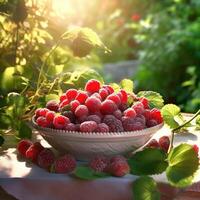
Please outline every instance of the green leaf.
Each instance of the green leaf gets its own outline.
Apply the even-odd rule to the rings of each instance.
[[[0,112],[0,129],[7,129],[11,126],[12,122],[12,120],[10,116],[4,113]]]
[[[195,152],[192,145],[186,144],[181,144],[172,150],[168,156],[168,158],[169,166],[167,167],[166,174],[169,181],[171,185],[178,187],[186,187],[192,184],[192,181],[195,173],[198,169],[199,165],[199,161],[198,156]]]
[[[119,92],[121,88],[120,85],[119,85],[116,83],[111,83],[110,86],[112,86],[115,92]]]
[[[131,169],[131,173],[135,175],[146,175],[159,174],[163,172],[167,168],[168,164],[166,161],[167,157],[165,152],[159,149],[151,148],[147,148],[142,151],[138,152],[131,158],[128,161],[129,164]]]
[[[158,189],[157,186],[156,182],[150,177],[145,176],[138,178],[133,184],[132,190],[133,192],[133,199],[138,200],[160,200],[160,194]]]
[[[150,107],[153,108],[159,108],[159,109],[163,107],[164,106],[164,102],[163,98],[159,93],[152,91],[140,91],[137,95],[137,96],[142,97],[144,97],[148,99],[149,101]]]
[[[110,175],[107,174],[102,172],[96,172],[89,168],[90,167],[84,166],[78,166],[75,171],[74,173],[76,177],[80,178],[81,179],[88,180],[92,180],[96,179],[109,177]]]
[[[32,130],[31,129],[25,122],[21,121],[19,126],[18,135],[20,138],[26,138],[31,139],[32,134]]]
[[[0,146],[2,146],[5,140],[4,140],[3,136],[0,135]]]
[[[49,94],[45,96],[45,101],[47,102],[51,100],[59,100],[59,96],[55,94]]]
[[[175,119],[175,117],[180,115],[180,108],[177,106],[173,104],[167,104],[161,109],[161,113],[163,117],[165,122],[169,127],[173,129],[178,127],[179,125],[179,124]]]
[[[122,89],[123,89],[127,92],[128,92],[132,93],[134,88],[134,84],[132,80],[128,79],[123,79],[120,83]]]

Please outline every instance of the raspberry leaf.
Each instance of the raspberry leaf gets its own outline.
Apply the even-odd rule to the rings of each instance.
[[[159,174],[163,172],[167,168],[168,164],[166,161],[167,157],[165,152],[159,149],[153,148],[147,148],[142,151],[138,152],[131,158],[128,161],[129,164],[131,169],[131,174],[138,175],[148,175]]]
[[[25,122],[21,121],[19,126],[18,135],[20,138],[26,138],[31,139],[32,131],[32,130]]]
[[[162,108],[164,106],[164,102],[163,98],[159,93],[152,91],[140,91],[137,95],[137,96],[142,97],[144,97],[148,99],[149,100],[149,104],[151,108]]]
[[[0,129],[8,129],[12,124],[12,118],[8,115],[6,113],[0,112]]]
[[[139,178],[133,183],[132,192],[133,190],[133,195],[134,199],[139,200],[160,200],[160,194],[156,183],[153,179],[153,178],[146,176],[144,176]]]
[[[128,92],[132,93],[134,89],[134,84],[132,80],[128,79],[123,79],[120,83],[122,89],[123,89],[127,92]]]
[[[197,155],[194,150],[192,145],[186,144],[181,144],[175,148],[169,153],[168,158],[169,166],[167,167],[166,174],[169,181],[171,185],[178,187],[186,187],[190,185],[191,185],[194,175],[197,170],[199,166],[199,160]]]
[[[78,166],[75,171],[74,174],[77,177],[81,179],[88,180],[94,180],[96,179],[109,177],[110,175],[107,174],[102,172],[96,172],[90,168],[86,166]]]

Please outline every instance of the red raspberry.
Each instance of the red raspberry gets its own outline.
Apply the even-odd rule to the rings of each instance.
[[[54,118],[55,116],[55,112],[54,111],[50,111],[46,113],[46,119],[49,123],[53,123]]]
[[[76,127],[75,124],[71,123],[67,124],[67,126],[65,128],[65,130],[70,131],[76,131]]]
[[[145,109],[149,109],[149,102],[147,98],[143,97],[142,97],[140,98],[139,99],[139,100],[143,105]]]
[[[79,92],[75,89],[68,89],[65,94],[66,94],[68,100],[71,101],[75,99],[78,93]]]
[[[122,114],[121,110],[117,109],[119,110],[114,111],[113,115],[118,119],[121,120]]]
[[[119,107],[119,108],[122,112],[125,111],[128,107],[128,105],[126,104],[121,104]]]
[[[25,140],[22,140],[18,143],[17,148],[18,151],[21,156],[26,157],[26,152],[28,149],[33,143],[31,141],[27,140],[23,139]]]
[[[97,129],[96,127],[95,132],[109,132],[109,128],[105,123],[102,123],[98,124]]]
[[[118,106],[121,104],[121,100],[119,96],[115,94],[111,94],[106,98],[110,100],[111,100]]]
[[[80,124],[75,124],[75,131],[80,131]]]
[[[115,103],[111,100],[105,100],[105,101],[101,103],[101,108],[100,109],[102,114],[111,114],[118,109],[117,108],[117,107]]]
[[[75,115],[78,117],[87,116],[89,111],[88,112],[88,108],[84,105],[80,105],[76,108],[75,113]]]
[[[102,101],[103,99],[104,101],[109,94],[108,92],[105,88],[101,88],[99,91],[99,93],[101,97]]]
[[[120,155],[115,155],[117,156],[113,156],[110,160],[111,164],[113,162],[127,162],[127,160],[124,156]]]
[[[103,123],[107,124],[109,127],[109,131],[112,132],[122,132],[124,130],[122,125],[121,121],[116,118],[112,115],[105,115],[104,120],[103,118]]]
[[[99,111],[97,112],[93,112],[92,115],[96,115],[100,117],[101,120],[103,117],[103,116]]]
[[[140,122],[141,123],[145,126],[146,126],[146,120],[144,116],[142,115],[137,115],[135,119],[136,122]]]
[[[92,79],[88,81],[85,86],[85,91],[92,93],[97,92],[98,92],[101,86],[100,82],[94,79]]]
[[[102,99],[99,93],[94,93],[90,96],[93,97],[94,97],[100,100],[101,102]]]
[[[104,85],[103,88],[107,90],[109,94],[115,93],[114,92],[114,88],[113,90],[112,86],[108,85]]]
[[[159,141],[160,148],[166,152],[168,151],[170,144],[170,140],[168,136],[164,136],[160,138]]]
[[[145,128],[144,124],[140,123],[142,122],[137,121],[133,123],[132,127],[132,131],[144,130],[143,129]]]
[[[37,159],[39,154],[44,148],[39,142],[36,142],[33,144],[27,149],[26,154],[26,158],[31,160],[32,162],[37,163]]]
[[[38,126],[46,128],[51,126],[51,122],[47,121],[47,119],[46,118],[41,116],[42,117],[38,117],[36,121],[36,122]]]
[[[76,108],[80,105],[80,102],[78,100],[74,100],[70,102],[71,110],[73,112],[75,112]]]
[[[89,115],[86,119],[86,121],[94,121],[98,124],[101,123],[101,118],[97,115]]]
[[[59,106],[59,109],[61,109],[66,106],[69,105],[69,100],[67,98],[61,102]]]
[[[158,125],[158,122],[156,120],[152,119],[151,120],[147,120],[146,123],[147,127],[152,127]]]
[[[93,158],[89,163],[90,168],[97,172],[104,172],[107,167],[109,163],[109,159],[104,156],[97,156]]]
[[[57,129],[65,129],[65,127],[66,127],[69,122],[70,124],[70,122],[69,118],[66,117],[62,115],[57,115],[59,116],[55,116],[53,122],[54,127]]]
[[[40,115],[40,112],[41,108],[39,108],[35,110],[35,116],[37,119]]]
[[[93,132],[97,127],[97,123],[93,121],[86,121],[80,124],[80,131],[83,132]]]
[[[133,129],[133,125],[135,121],[134,118],[124,117],[122,117],[122,121],[123,127],[125,131],[132,131]]]
[[[50,167],[53,163],[55,159],[55,156],[53,152],[49,149],[43,149],[39,154],[37,160],[37,162],[40,167],[45,169],[49,169]]]
[[[86,100],[88,97],[88,96],[87,92],[81,91],[79,91],[75,99],[79,101],[81,103],[79,104],[84,104]]]
[[[126,91],[122,89],[121,88],[120,92],[122,96],[121,101],[123,104],[126,104],[128,100],[128,95]]]
[[[66,99],[67,99],[67,98],[66,94],[62,94],[60,97],[60,103]]]
[[[85,103],[85,104],[90,111],[93,112],[99,111],[99,110],[101,106],[101,102],[98,98],[94,97],[90,96],[92,97],[88,97]]]
[[[124,116],[127,117],[135,118],[136,117],[136,113],[134,109],[132,108],[128,108],[128,109],[124,111]]]
[[[151,118],[151,110],[147,109],[145,111],[144,109],[143,116],[144,116],[146,120],[150,120]]]
[[[154,148],[160,148],[160,146],[157,140],[153,139],[148,143],[149,144],[145,147]]]
[[[59,105],[57,101],[55,100],[51,100],[47,102],[46,107],[48,109],[52,111],[53,111],[57,112],[59,107]]]
[[[193,149],[198,156],[199,151],[199,147],[195,144],[194,146],[193,144]]]
[[[155,108],[154,107],[151,111],[151,118],[157,121],[159,124],[163,122],[163,118],[162,118],[160,110],[159,110]]]
[[[68,118],[69,118],[70,122],[75,123],[76,118],[73,112],[71,111],[66,111],[62,112],[62,115]]]
[[[40,117],[39,116],[45,117],[47,112],[50,110],[46,108],[40,108],[35,111],[36,117]]]
[[[87,116],[85,114],[84,116],[78,117],[76,121],[78,123],[82,123],[86,121],[87,121]]]
[[[117,162],[112,162],[109,167],[109,169],[110,173],[114,176],[121,177],[129,173],[130,172],[130,168],[127,162],[121,161],[115,161]]]
[[[73,171],[76,167],[76,162],[75,158],[71,155],[69,154],[67,154],[57,159],[52,166],[52,171],[56,173],[69,173]]]
[[[135,111],[137,114],[142,114],[144,111],[144,107],[142,103],[140,102],[136,102],[132,107]]]

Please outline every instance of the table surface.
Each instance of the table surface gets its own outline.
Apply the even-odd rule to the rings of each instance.
[[[128,200],[132,199],[131,188],[133,182],[138,176],[128,175],[122,178],[117,178],[113,177],[91,181],[83,181],[66,174],[57,174],[49,173],[33,164],[18,158],[15,148],[5,148],[0,151],[0,186],[10,194],[20,200],[61,200],[84,200],[88,199],[103,200],[101,199],[110,200]],[[183,190],[179,190],[168,185],[165,174],[153,176],[156,181],[158,182],[160,191],[161,191],[163,200],[177,199],[185,200],[196,199],[200,199],[200,170],[194,181],[195,185]],[[199,131],[191,130],[190,133],[185,133],[177,134],[175,138],[175,146],[181,143],[197,144],[200,147],[200,138]],[[156,133],[154,137],[158,138],[162,135],[169,135],[170,131],[165,127]],[[36,140],[40,140],[45,147],[49,145],[38,135],[36,135]]]

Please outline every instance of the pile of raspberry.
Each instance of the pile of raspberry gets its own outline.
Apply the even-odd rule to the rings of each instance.
[[[133,93],[128,93],[122,89],[116,93],[111,85],[103,85],[97,80],[91,79],[86,84],[84,90],[70,89],[60,96],[60,101],[58,102],[54,100],[48,101],[45,108],[40,108],[35,111],[35,120],[38,126],[69,131],[90,132],[112,132],[135,131],[155,126],[163,122],[163,119],[159,110],[155,108],[151,109],[150,108],[148,100],[144,97],[138,97]]]

